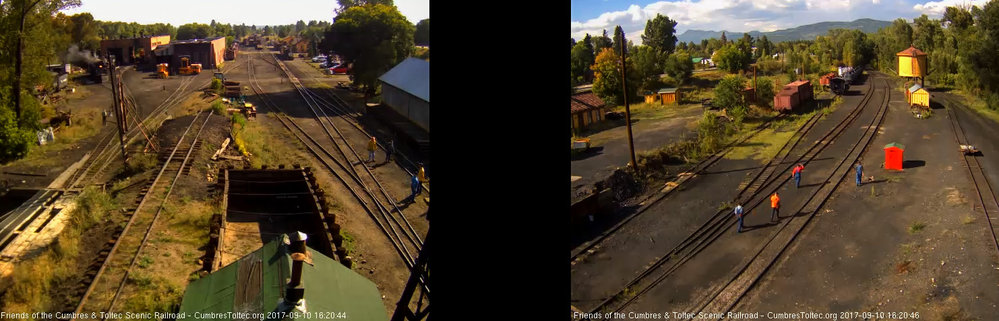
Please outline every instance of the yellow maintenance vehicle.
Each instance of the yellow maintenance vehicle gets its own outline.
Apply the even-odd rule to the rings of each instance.
[[[179,74],[187,75],[194,74],[200,74],[202,68],[202,64],[198,63],[190,63],[190,56],[181,56],[180,61]]]
[[[156,76],[162,79],[168,78],[169,74],[168,69],[168,64],[166,63],[159,63],[161,64],[157,64],[157,69]]]

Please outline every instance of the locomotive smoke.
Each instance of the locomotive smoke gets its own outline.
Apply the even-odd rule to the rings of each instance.
[[[69,48],[64,60],[68,63],[85,66],[99,61],[99,58],[93,55],[90,50],[79,50],[78,46],[74,44]]]

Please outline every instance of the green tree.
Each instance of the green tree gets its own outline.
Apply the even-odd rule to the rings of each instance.
[[[595,74],[595,78],[593,84],[593,92],[600,97],[609,105],[620,105],[624,103],[622,89],[621,59],[611,48],[604,48],[602,52],[596,57],[595,63],[592,68]],[[638,73],[633,67],[632,59],[629,58],[625,60],[628,67],[628,93],[629,101],[637,101],[636,96],[639,79],[637,79]]]
[[[179,26],[177,30],[177,40],[198,39],[202,39],[214,36],[214,29],[210,26],[205,24],[193,23],[183,25]]]
[[[604,48],[611,48],[613,44],[611,39],[607,35],[606,30],[603,30],[602,36],[597,36],[591,38],[595,56],[602,52]]]
[[[714,90],[714,96],[712,104],[728,110],[728,114],[735,119],[737,123],[741,123],[742,117],[745,117],[746,104],[743,100],[742,92],[745,87],[746,79],[739,75],[727,75],[717,84]]]
[[[0,2],[0,6],[7,4],[1,8],[5,18],[10,19],[12,28],[6,30],[17,30],[12,37],[14,38],[14,70],[11,94],[14,99],[13,103],[16,119],[21,119],[22,107],[22,85],[24,70],[25,37],[31,29],[43,21],[47,21],[42,17],[50,17],[55,13],[61,10],[81,5],[79,0],[9,0],[5,2]]]
[[[745,69],[750,64],[750,54],[742,50],[734,44],[728,44],[715,52],[714,56],[712,58],[713,62],[721,69],[731,73],[735,73]]]
[[[98,28],[97,23],[90,13],[82,13],[71,16],[70,18],[72,22],[72,39],[73,43],[78,44],[81,49],[95,51],[100,49],[100,39],[98,36]]]
[[[582,41],[577,43],[572,49],[570,62],[571,66],[571,78],[573,86],[580,84],[587,83],[591,77],[589,76],[590,72],[590,68],[594,62],[594,57],[592,52]]]
[[[352,65],[352,74],[355,81],[365,87],[372,94],[377,78],[410,55],[413,49],[413,36],[416,28],[394,6],[375,4],[370,5],[350,7],[340,14],[325,36],[322,48],[336,53],[343,57],[346,63]]]
[[[775,95],[775,89],[774,80],[769,77],[758,77],[756,83],[755,94],[758,106],[766,108],[771,108],[772,106],[773,99]]]
[[[659,67],[658,56],[654,49],[648,46],[642,45],[635,48],[630,54],[630,59],[634,64],[636,72],[636,78],[640,79],[640,83],[638,87],[639,91],[654,91],[663,87],[663,83],[660,79],[661,68]]]
[[[612,47],[618,55],[622,55],[621,54],[622,45],[626,44],[625,36],[622,28],[619,25],[615,27],[614,34],[612,41]]]
[[[693,63],[690,54],[683,50],[675,52],[667,57],[664,68],[665,73],[682,83],[689,79],[693,71]]]
[[[658,14],[651,20],[647,21],[642,39],[644,44],[652,48],[659,56],[664,58],[674,52],[677,40],[675,26],[676,28],[677,22],[664,15]]]
[[[429,18],[420,21],[416,24],[414,37],[414,41],[416,45],[429,46],[429,40],[430,36],[429,27]],[[592,50],[591,53],[592,56]]]

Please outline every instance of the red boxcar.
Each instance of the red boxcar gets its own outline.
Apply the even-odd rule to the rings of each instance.
[[[794,89],[799,93],[799,103],[808,101],[812,100],[813,96],[812,88],[810,81],[806,80],[800,80],[788,84],[784,88],[790,87]]]
[[[800,97],[798,92],[794,89],[786,87],[774,96],[774,110],[781,111],[790,111],[794,109],[799,105],[800,101],[799,102]]]

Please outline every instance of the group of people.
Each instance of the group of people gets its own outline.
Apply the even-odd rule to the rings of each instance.
[[[411,182],[411,195],[404,199],[404,202],[408,203],[415,202],[417,197],[422,193],[423,185],[429,182],[422,162],[418,164],[418,171],[412,175]],[[378,148],[376,136],[371,136],[371,137],[367,145],[368,157],[367,162],[375,162],[375,153]],[[385,151],[385,163],[390,162],[396,151],[395,147],[394,140],[390,140]]]
[[[776,190],[770,197],[772,213],[771,218],[771,222],[777,221],[780,217],[779,213],[780,205],[780,198]],[[741,204],[737,204],[734,209],[733,212],[738,221],[738,227],[737,232],[741,233],[744,227],[744,209]],[[804,166],[800,163],[792,168],[791,176],[795,183],[795,188],[800,188],[800,184],[802,173]],[[862,186],[863,168],[859,160],[855,163],[856,181],[857,186]]]

